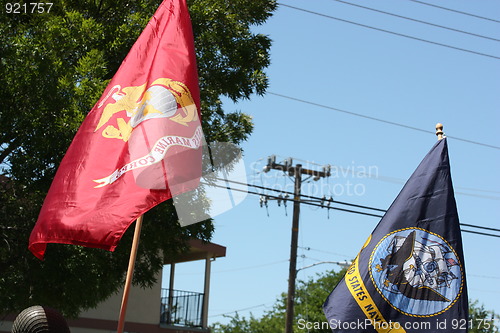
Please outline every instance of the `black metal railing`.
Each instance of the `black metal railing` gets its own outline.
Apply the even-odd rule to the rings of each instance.
[[[204,294],[195,292],[176,290],[172,290],[172,294],[169,289],[162,289],[161,300],[160,323],[170,325],[176,325],[190,327],[202,327],[202,311]]]

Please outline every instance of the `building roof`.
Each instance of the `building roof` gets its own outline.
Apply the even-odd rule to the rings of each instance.
[[[204,242],[200,240],[196,239],[191,239],[189,242],[189,251],[185,253],[181,254],[174,259],[166,258],[164,264],[180,263],[185,262],[200,260],[204,260],[208,258],[214,258],[225,257],[226,253],[226,247],[213,243],[208,242]]]

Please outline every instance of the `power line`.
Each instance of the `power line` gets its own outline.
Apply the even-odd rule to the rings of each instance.
[[[267,91],[268,94],[280,97],[310,105],[319,107],[339,112],[359,117],[380,122],[387,124],[401,127],[421,132],[428,134],[435,134],[435,131],[426,130],[411,126],[398,123],[391,121],[386,120],[349,111],[329,106],[313,102],[308,101],[294,97]],[[500,149],[498,146],[497,149]]]
[[[356,22],[343,19],[320,13],[289,5],[281,3],[279,5],[312,14],[347,23],[378,31],[387,33],[427,43],[444,47],[460,51],[478,55],[482,56],[496,59],[500,59],[500,57],[493,55],[483,53],[450,45],[432,41],[421,38],[408,35],[396,32],[375,27],[363,24]]]
[[[428,3],[422,1],[414,0],[409,0],[411,1],[425,5],[434,7],[449,11],[462,14],[465,15],[477,18],[494,22],[499,23],[500,23],[500,21],[498,20],[485,17],[473,14],[466,12],[456,10],[440,6]]]
[[[404,128],[429,134],[435,134],[435,132],[399,123],[357,113],[325,105],[313,102],[308,101],[293,97],[268,91],[268,94],[280,97],[310,105],[319,107],[359,117],[387,124]],[[461,138],[453,136],[447,136],[448,138],[456,140],[486,147],[500,150],[499,146],[492,145],[471,140]]]
[[[344,254],[328,251],[312,248],[308,246],[299,246],[299,248],[304,250],[307,251],[313,251],[326,254],[340,256],[346,258],[352,259],[356,256],[349,256]],[[468,276],[483,278],[492,279],[500,279],[500,276],[491,276],[472,274],[468,274]],[[307,256],[303,256],[306,258],[311,259],[318,261],[322,261],[322,259],[312,258]]]
[[[266,187],[258,185],[251,184],[230,180],[218,178],[218,179],[227,181],[239,185],[243,185],[257,188],[286,194],[293,195],[293,193],[291,192]],[[368,206],[360,205],[334,200],[330,203],[334,203],[351,206],[368,210],[372,210],[382,212],[384,213],[388,211],[383,209]],[[471,224],[460,223],[460,225],[486,230],[500,232],[500,229],[475,225]],[[309,199],[320,201],[326,201],[325,198],[319,198],[319,197],[302,194],[299,196]],[[301,203],[309,204],[314,206],[318,206],[323,208],[337,209],[334,207],[324,207],[324,204],[316,204],[312,202],[308,201],[301,201]],[[283,198],[278,196],[267,195],[267,196],[283,200]],[[379,217],[384,217],[381,215],[370,214],[370,216]],[[349,212],[362,213],[366,215],[365,213],[357,211],[353,211],[347,210]],[[347,211],[342,209],[338,209],[340,210]],[[264,193],[259,195],[265,195]],[[228,189],[233,189],[229,187]],[[253,194],[258,192],[254,192]]]
[[[341,0],[332,0],[334,1],[353,6],[361,8],[380,13],[391,16],[396,17],[415,22],[448,30],[477,37],[491,40],[495,41],[500,42],[500,39],[495,38],[473,33],[462,30],[444,26],[412,18],[392,13],[380,10],[373,8],[360,5],[345,1]]]
[[[368,206],[365,206],[341,202],[332,199],[332,203],[337,203],[351,206],[365,209],[379,211],[385,213],[388,211],[386,210]],[[493,231],[500,232],[500,229],[475,225],[470,224],[460,223],[460,225],[468,227],[471,227],[480,229]],[[325,199],[313,196],[305,195],[300,195],[307,198],[315,200],[322,201]],[[378,217],[384,217],[381,215],[376,215],[372,214],[371,216]],[[324,208],[324,204],[315,204],[318,206]],[[283,193],[287,193],[287,192],[279,190],[275,190]],[[247,185],[251,186],[253,185],[249,184]]]
[[[268,266],[274,266],[281,263],[288,262],[289,260],[290,259],[286,259],[284,260],[276,261],[258,265],[242,267],[230,269],[222,270],[218,270],[212,271],[212,274],[235,272],[247,270],[251,270]],[[201,273],[195,272],[197,273],[192,272],[189,272],[185,273],[175,273],[178,275],[198,275]]]
[[[322,208],[332,209],[350,213],[352,213],[369,216],[374,217],[382,218],[384,216],[382,215],[375,214],[364,212],[347,209],[335,207],[326,207],[325,205],[307,201],[301,201],[301,203],[303,203],[307,204],[311,206],[314,206]]]
[[[239,185],[249,186],[265,190],[270,190],[286,194],[293,196],[294,193],[286,191],[275,189],[270,188],[258,185],[245,183],[237,181],[224,179],[221,178],[217,178],[218,180],[222,180],[230,182]],[[387,211],[382,209],[366,206],[349,203],[335,200],[334,202],[338,204],[345,205],[358,208],[383,212],[385,213]],[[301,197],[304,197],[309,199],[318,200],[322,200],[322,198],[320,198],[313,196],[302,194],[301,193]]]
[[[475,188],[467,187],[455,186],[455,194],[459,194],[469,196],[494,200],[500,200],[500,197],[489,195],[483,195],[458,191],[456,190],[461,190],[481,192],[499,194],[500,191]],[[399,178],[383,176],[378,174],[374,175],[366,172],[357,171],[356,173],[361,174],[368,178],[387,182],[391,183],[404,184],[406,180]],[[341,166],[331,165],[331,169],[336,168],[341,170],[342,175],[346,176],[348,174],[354,175],[354,170],[350,170],[349,167],[347,169]],[[313,162],[293,157],[289,157],[294,160],[301,161],[310,165],[315,165],[320,167],[324,166],[323,165]]]
[[[299,246],[299,248],[300,248],[307,251],[313,251],[328,254],[340,256],[346,258],[353,259],[353,256],[349,256],[344,254],[328,251],[321,250],[309,247],[303,247]]]
[[[500,191],[492,190],[488,190],[475,188],[465,187],[458,187],[456,188],[460,188],[464,190],[476,191],[483,192],[493,193],[497,194],[500,193]]]
[[[382,215],[342,208],[338,207],[326,206],[322,203],[320,204],[306,200],[298,200],[301,204],[340,211],[379,218],[384,217]],[[295,202],[295,199],[284,199],[283,196],[266,194],[252,191],[239,189],[221,185],[203,183],[203,184],[217,187],[229,190],[242,192],[255,195],[263,196],[278,200]],[[276,192],[293,195],[293,193],[291,192],[245,183],[226,179],[216,178],[222,180],[239,185],[243,185]],[[385,213],[387,210],[366,206],[359,205],[331,200],[330,202],[362,208],[368,210],[380,211]],[[461,229],[462,232],[470,233],[487,236],[496,237],[500,238],[500,235],[471,230]],[[492,228],[469,224],[460,223],[460,225],[485,230],[500,232],[500,229]],[[319,201],[329,201],[322,198],[301,194],[299,196]]]
[[[270,304],[274,304],[272,303],[266,303],[258,305],[257,305],[245,308],[232,311],[224,313],[214,315],[210,315],[207,317],[212,317],[225,316],[230,314],[235,313],[242,311],[245,311],[253,309],[262,307],[266,307]]]
[[[473,227],[485,230],[488,230],[500,232],[500,229],[493,228],[489,227],[485,227],[474,225],[469,224],[461,223],[461,225],[469,227]]]
[[[488,233],[484,233],[482,232],[469,230],[461,229],[462,232],[472,233],[475,234],[489,236],[496,237],[500,238],[500,235],[496,235]],[[476,228],[482,228],[478,226],[477,226]],[[459,224],[462,225],[462,223]]]
[[[472,193],[468,193],[460,191],[455,191],[455,194],[457,194],[474,197],[479,198],[494,200],[500,200],[500,198],[496,196],[486,195],[476,194]],[[457,188],[458,190],[458,187]]]
[[[480,275],[472,274],[468,274],[468,276],[477,277],[483,278],[494,279],[500,279],[500,276],[490,276]]]
[[[231,269],[215,271],[212,273],[223,273],[240,271],[245,270],[250,270],[258,268],[260,268],[268,266],[274,266],[274,265],[290,261],[287,259],[284,260],[282,260],[268,263],[259,265],[243,267]]]

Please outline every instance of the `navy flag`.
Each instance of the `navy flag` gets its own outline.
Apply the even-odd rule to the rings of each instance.
[[[322,307],[333,332],[366,332],[393,333],[416,332],[467,332],[468,314],[468,302],[461,235],[456,204],[453,192],[446,137],[436,143],[417,168],[368,239],[343,278],[329,296]]]

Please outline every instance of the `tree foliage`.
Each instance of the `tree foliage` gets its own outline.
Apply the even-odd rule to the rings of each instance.
[[[17,312],[32,304],[52,306],[71,316],[77,315],[81,310],[92,307],[122,287],[133,232],[128,230],[114,253],[75,246],[49,245],[45,261],[38,261],[27,249],[27,242],[44,198],[57,168],[81,122],[97,100],[161,1],[156,0],[61,0],[54,3],[49,14],[5,14],[0,24],[0,95],[2,102],[0,109],[0,252],[0,312]],[[199,71],[204,132],[208,141],[230,142],[238,144],[247,139],[253,127],[250,117],[242,113],[224,110],[220,98],[225,95],[235,101],[265,92],[268,82],[264,71],[269,63],[270,38],[252,33],[251,27],[266,21],[276,7],[275,0],[188,0],[193,26]],[[185,249],[187,239],[193,237],[208,240],[214,232],[210,221],[180,229],[172,204],[162,204],[145,215],[134,281],[145,287],[150,286],[163,263],[160,253],[171,257]],[[2,0],[2,9],[7,1]]]
[[[500,315],[490,310],[486,310],[482,304],[481,306],[477,300],[475,301],[469,302],[469,320],[468,325],[469,329],[469,333],[496,333],[500,332]]]
[[[312,278],[306,281],[298,281],[297,283],[294,307],[294,322],[293,332],[303,332],[304,330],[297,326],[299,322],[315,322],[320,323],[326,321],[322,309],[322,305],[331,291],[332,287],[338,284],[344,275],[345,271],[336,272],[332,270],[326,273],[318,275],[316,279]],[[216,323],[213,329],[214,333],[238,333],[242,332],[251,333],[280,333],[284,332],[287,294],[283,293],[278,299],[272,309],[268,311],[260,318],[256,318],[252,315],[247,319],[236,314],[228,324],[224,324]],[[306,331],[310,333],[331,333],[330,329],[312,329]]]
[[[322,310],[322,305],[330,293],[333,287],[339,283],[345,273],[345,270],[338,272],[332,270],[305,281],[299,281],[296,290],[296,297],[294,309],[294,323],[293,332],[324,333],[330,333],[333,331],[322,324],[327,322]],[[286,296],[285,292],[276,302],[272,309],[266,312],[261,318],[257,318],[252,315],[248,318],[242,317],[237,313],[231,317],[227,324],[216,323],[213,328],[213,333],[283,333],[285,325],[286,301]],[[483,306],[479,306],[477,301],[469,302],[469,323],[456,323],[459,325],[469,325],[469,333],[498,333],[500,324],[499,319],[499,315],[494,313],[493,311],[485,310]]]

